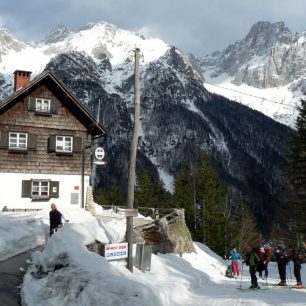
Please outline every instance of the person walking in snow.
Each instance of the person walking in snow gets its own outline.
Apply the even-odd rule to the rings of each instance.
[[[302,283],[301,276],[301,265],[303,262],[303,258],[302,254],[295,249],[296,248],[291,248],[291,254],[290,259],[293,261],[294,265],[294,275],[296,279],[296,284],[291,287],[295,288],[300,289],[304,288]]]
[[[240,254],[235,247],[230,251],[230,257],[232,261],[232,267],[233,275],[236,279],[240,274],[240,263],[242,260],[242,258]]]
[[[272,250],[269,246],[265,246],[264,249],[265,252],[264,257],[264,266],[265,276],[264,276],[267,281],[268,275],[268,265],[270,261],[271,263],[272,254]]]
[[[265,279],[263,277],[263,272],[265,269],[265,251],[263,247],[260,247],[259,251],[258,255],[259,253],[260,260],[258,264],[257,265],[257,271],[259,272],[259,276],[261,279]]]
[[[247,249],[246,256],[246,261],[245,259],[246,265],[250,266],[249,267],[249,271],[251,278],[251,286],[248,288],[253,289],[260,289],[260,287],[258,285],[256,273],[257,267],[258,262],[260,261],[259,252],[259,247],[255,247],[255,248],[248,247]]]
[[[50,230],[50,238],[57,230],[57,229],[63,226],[62,219],[63,217],[64,221],[68,222],[70,220],[66,220],[61,212],[58,211],[55,203],[52,203],[51,206],[51,211],[49,212]]]
[[[273,255],[277,263],[280,281],[277,285],[280,286],[285,286],[287,285],[286,280],[286,266],[289,261],[285,250],[284,247],[280,246],[277,246],[275,249],[274,254],[275,255]]]

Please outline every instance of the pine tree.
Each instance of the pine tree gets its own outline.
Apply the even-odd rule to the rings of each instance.
[[[225,245],[225,231],[229,222],[227,210],[225,205],[224,190],[223,185],[216,172],[211,165],[206,152],[201,152],[196,165],[191,165],[183,167],[177,174],[174,185],[175,189],[173,197],[173,206],[185,208],[185,220],[188,227],[192,234],[194,240],[202,242],[211,248],[219,254],[223,256]]]
[[[292,189],[292,204],[291,217],[292,223],[290,228],[296,235],[298,245],[301,245],[306,239],[306,101],[301,99],[301,104],[298,109],[299,113],[296,122],[296,131],[292,132],[289,144],[290,146],[290,152],[288,156],[289,170],[289,182]]]
[[[94,191],[94,198],[95,202],[101,205],[123,206],[126,206],[126,200],[123,192],[120,187],[116,186],[114,187],[108,187],[100,188]]]
[[[195,217],[196,210],[195,207],[196,205],[194,197],[194,193],[193,182],[191,174],[190,166],[183,166],[178,172],[175,178],[174,185],[174,192],[172,198],[172,207],[183,208],[185,209],[185,221],[187,226],[191,232],[192,236],[194,234],[196,226]]]
[[[159,179],[153,184],[154,199],[155,207],[160,208],[165,208],[170,207],[171,203],[171,193],[167,191],[163,182]]]
[[[156,203],[154,196],[154,186],[152,178],[149,175],[143,168],[140,172],[139,176],[137,178],[137,183],[136,187],[135,198],[136,198],[138,203],[138,207],[147,207],[154,208]]]
[[[217,174],[210,163],[207,154],[202,151],[199,156],[196,169],[197,181],[197,203],[199,203],[199,210],[197,232],[197,238],[202,241],[219,254],[222,255],[224,251],[224,240],[226,223],[228,222],[225,217],[225,198],[224,187]]]

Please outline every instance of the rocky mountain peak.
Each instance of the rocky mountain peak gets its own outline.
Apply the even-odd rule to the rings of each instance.
[[[12,34],[6,29],[4,28],[0,28],[0,56],[6,54],[11,50],[18,52],[22,50],[22,49],[26,47],[26,44],[20,41]]]
[[[276,44],[292,44],[293,36],[290,30],[285,26],[284,22],[280,22],[272,23],[265,21],[260,21],[253,25],[251,29],[243,41],[248,43],[248,44],[255,52],[255,53],[267,50],[272,47]]]
[[[60,24],[55,28],[51,30],[43,40],[44,44],[49,44],[58,42],[63,40],[68,36],[73,33],[68,27],[62,24]]]
[[[90,30],[94,30],[94,29],[100,32],[104,33],[104,35],[114,35],[119,28],[116,26],[110,23],[103,21],[99,21],[101,22],[90,22],[88,23],[84,26],[80,28],[79,32],[84,31]]]
[[[192,56],[188,56],[183,53],[175,47],[171,47],[168,52],[168,63],[173,67],[174,67],[180,72],[184,73],[190,77],[193,78],[197,79],[202,82],[204,81],[204,78],[202,73],[200,69],[196,64],[194,59]]]

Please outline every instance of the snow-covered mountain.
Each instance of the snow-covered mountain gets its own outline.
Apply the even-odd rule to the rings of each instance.
[[[205,150],[227,186],[238,195],[242,194],[251,204],[263,228],[267,229],[274,215],[273,211],[276,205],[276,195],[282,182],[282,168],[286,146],[286,139],[289,129],[264,115],[240,104],[210,93],[203,85],[204,78],[196,59],[185,54],[176,48],[158,39],[146,38],[104,22],[89,24],[74,33],[62,26],[52,31],[43,42],[30,44],[19,42],[13,36],[3,29],[9,43],[0,52],[0,99],[12,93],[13,73],[16,68],[32,71],[34,76],[46,68],[52,69],[83,102],[90,108],[109,130],[109,136],[105,146],[108,157],[108,166],[102,169],[98,167],[95,172],[95,185],[102,186],[127,185],[129,152],[133,124],[134,72],[133,50],[140,47],[143,57],[141,64],[141,127],[137,159],[137,170],[145,169],[155,178],[160,177],[168,189],[172,189],[173,176],[185,164],[195,162],[201,150]]]
[[[242,103],[267,115],[282,123],[293,126],[297,115],[296,107],[302,95],[306,90],[306,31],[294,34],[287,28],[283,22],[270,23],[268,22],[258,22],[251,29],[244,39],[228,46],[224,51],[217,51],[200,59],[199,63],[202,68],[207,84],[205,85],[210,91],[215,92]]]

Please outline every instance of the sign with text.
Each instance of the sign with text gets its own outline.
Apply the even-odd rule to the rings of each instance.
[[[128,257],[128,244],[126,241],[125,243],[107,244],[104,245],[104,257],[108,260],[119,259]]]

